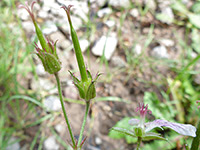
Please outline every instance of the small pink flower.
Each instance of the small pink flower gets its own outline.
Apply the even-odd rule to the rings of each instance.
[[[196,128],[193,126],[189,124],[185,124],[175,123],[169,122],[165,120],[161,120],[159,119],[152,122],[145,123],[144,120],[147,113],[147,112],[151,113],[150,109],[149,111],[148,109],[148,105],[140,104],[139,107],[137,107],[136,111],[140,110],[140,120],[138,119],[133,119],[129,120],[129,124],[135,126],[133,125],[138,125],[138,127],[142,128],[145,132],[145,133],[150,131],[155,128],[158,127],[162,129],[162,127],[166,127],[170,128],[180,134],[188,136],[196,137]]]
[[[200,100],[197,100],[196,102],[197,104],[200,103]],[[200,107],[200,106],[198,106],[198,110]]]

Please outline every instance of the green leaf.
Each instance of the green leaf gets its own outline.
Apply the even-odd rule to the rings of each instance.
[[[173,9],[182,13],[185,15],[188,13],[188,10],[184,4],[179,1],[176,0],[171,6],[172,8]]]
[[[194,28],[192,28],[191,38],[192,40],[192,47],[196,52],[200,54],[200,35],[198,29]]]
[[[22,95],[13,95],[15,96],[11,96],[7,101],[7,103],[13,100],[18,99],[22,99],[33,103],[43,108],[44,108],[43,104],[39,101],[35,99],[28,96]]]
[[[161,134],[150,132],[149,132],[145,134],[142,138],[143,141],[156,140],[167,140],[163,137],[159,135]]]
[[[109,96],[107,97],[103,97],[95,98],[94,101],[96,102],[107,101],[120,102],[128,103],[129,105],[130,101],[125,100],[119,97]]]
[[[200,2],[197,2],[193,4],[191,8],[191,10],[195,13],[200,14]]]
[[[179,137],[180,136],[175,133],[177,132],[175,132],[171,130],[166,133],[168,134],[165,134],[165,139],[167,139],[167,143],[166,140],[154,140],[150,142],[146,143],[145,144],[143,148],[141,149],[146,150],[169,150],[176,149],[176,142],[174,142],[176,138],[177,140],[177,137],[179,140],[182,146],[183,144],[184,138],[178,138]],[[187,139],[187,144],[189,145],[191,144],[191,140],[189,139]]]
[[[158,13],[157,15],[156,13],[156,19],[160,20],[162,22],[168,23],[169,24],[173,22],[173,18],[172,18],[167,15],[162,13]]]
[[[114,127],[110,129],[118,132],[129,136],[136,137],[133,131],[130,131],[130,130],[117,127]]]
[[[189,19],[190,23],[194,25],[195,27],[200,28],[200,15],[191,13],[189,13],[187,14]]]
[[[144,103],[147,104],[148,104],[150,110],[152,110],[153,117],[154,116],[156,117],[154,118],[162,119],[170,121],[173,121],[173,119],[176,113],[175,109],[170,109],[169,105],[171,105],[170,102],[167,102],[167,104],[160,101],[155,93],[151,92],[145,92],[144,97]]]
[[[119,139],[123,138],[125,139],[127,143],[132,144],[130,143],[135,143],[137,140],[137,138],[133,138],[133,136],[130,136],[119,132],[113,131],[115,130],[110,130],[109,134],[109,138],[110,137],[114,139]],[[115,127],[124,129],[129,130],[133,127],[132,126],[128,124],[128,121],[132,118],[128,117],[126,117],[124,118],[118,122],[117,123],[114,127],[115,129]]]

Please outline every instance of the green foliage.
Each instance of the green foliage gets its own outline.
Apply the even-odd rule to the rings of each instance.
[[[146,150],[160,150],[158,149],[162,150],[160,149],[165,150],[170,150],[176,148],[176,144],[175,141],[180,142],[181,145],[188,144],[186,145],[190,145],[191,141],[191,138],[187,139],[187,141],[186,141],[187,143],[185,143],[183,138],[178,138],[176,133],[174,131],[170,131],[165,134],[165,138],[166,138],[168,142],[160,140],[156,140],[152,141],[149,143],[144,143],[144,147],[141,149]]]
[[[172,5],[171,7],[175,10],[185,15],[188,13],[188,9],[186,7],[181,1],[178,1],[176,0]]]
[[[135,133],[134,132],[127,129],[117,127],[113,127],[112,129],[111,127],[111,130],[116,131],[116,132],[124,134],[128,136],[135,137],[136,137]]]
[[[194,50],[199,54],[200,54],[200,35],[198,29],[193,28],[191,33],[192,45],[191,45]]]
[[[191,9],[194,13],[200,14],[200,1],[196,1],[192,6]]]
[[[190,23],[195,26],[195,27],[200,28],[200,23],[199,19],[200,21],[200,16],[197,14],[189,13],[188,16]]]
[[[160,21],[172,23],[174,21],[173,18],[172,18],[167,15],[162,13],[158,13],[157,15],[156,13],[156,19],[160,20]]]
[[[144,137],[142,139],[143,141],[156,140],[165,140],[165,141],[167,140],[160,135],[160,134],[152,132],[147,132],[149,133],[145,133]]]
[[[180,16],[188,19],[191,24],[197,28],[200,28],[200,24],[199,19],[200,21],[200,17],[199,15],[192,12],[188,10],[184,4],[180,1],[175,1],[172,5],[171,7],[176,11],[180,13]],[[197,6],[196,7],[197,9]]]
[[[148,104],[149,109],[152,110],[152,115],[155,116],[156,119],[162,119],[170,121],[175,121],[172,119],[176,116],[175,115],[177,112],[173,107],[171,102],[167,99],[166,98],[166,102],[161,102],[163,101],[159,100],[156,94],[152,92],[145,92],[144,97],[144,103],[147,104]]]
[[[126,141],[126,142],[130,144],[131,143],[135,143],[137,140],[137,138],[133,138],[133,136],[128,135],[121,133],[111,130],[109,133],[109,137],[116,139],[120,139],[124,138]],[[114,129],[121,128],[125,130],[125,131],[130,130],[133,128],[132,126],[128,124],[128,121],[132,118],[128,117],[126,117],[124,118],[118,122],[117,123],[114,127]]]

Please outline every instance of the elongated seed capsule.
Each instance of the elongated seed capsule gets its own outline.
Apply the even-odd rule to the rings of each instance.
[[[68,8],[64,6],[63,7],[67,14],[69,23],[70,24],[70,28],[72,40],[74,47],[77,60],[81,76],[82,82],[84,82],[88,81],[86,70],[85,64],[84,61],[82,54],[82,53],[79,42],[76,32],[73,27],[72,24],[70,16],[70,9],[72,6],[73,5],[69,5]]]
[[[49,46],[48,46],[46,41],[44,37],[42,32],[38,26],[36,22],[34,22],[35,30],[36,33],[42,47],[42,48],[48,52],[49,52]]]

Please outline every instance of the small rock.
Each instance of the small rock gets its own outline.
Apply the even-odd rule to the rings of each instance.
[[[146,6],[152,11],[155,11],[157,6],[156,7],[156,2],[153,0],[146,0],[144,1]]]
[[[95,137],[95,142],[97,145],[101,145],[102,144],[102,140],[98,137]]]
[[[190,1],[191,0],[182,0],[182,4],[183,3],[187,5]]]
[[[70,28],[69,24],[66,24],[67,21],[68,23],[67,17],[63,18],[65,19],[59,19],[57,23],[60,28],[64,31],[70,33]],[[71,19],[73,24],[73,26],[75,30],[79,30],[82,26],[83,24],[81,19],[75,16],[71,15]]]
[[[65,129],[65,128],[62,124],[58,124],[55,126],[55,130],[59,133],[61,134]]]
[[[193,58],[197,57],[197,53],[193,52],[191,52],[191,57]]]
[[[172,1],[170,0],[163,0],[165,1],[161,0],[157,0],[158,5],[161,10],[166,7],[169,7],[172,3]]]
[[[115,21],[113,20],[109,20],[105,22],[106,25],[111,28],[112,27],[114,27],[115,23]]]
[[[19,18],[25,21],[29,19],[29,14],[28,14],[26,9],[20,8],[22,9],[17,9],[17,16],[19,16]]]
[[[85,52],[89,46],[89,41],[85,39],[81,39],[80,41],[79,39],[80,45],[82,52]]]
[[[39,3],[35,3],[34,6],[34,11],[38,11],[41,10],[41,7]]]
[[[107,1],[108,0],[97,0],[95,1],[97,4],[97,6],[101,7],[105,5]]]
[[[57,31],[58,30],[57,27],[53,22],[49,21],[46,23],[44,30],[43,28],[43,33],[47,35],[51,34],[52,33]]]
[[[122,68],[126,66],[126,62],[120,57],[119,56],[115,56],[111,58],[111,62],[115,67],[119,67]]]
[[[161,46],[154,47],[152,51],[152,55],[155,57],[160,58],[168,58],[169,56],[167,52],[167,51],[166,47],[161,45]]]
[[[134,17],[137,18],[139,16],[139,12],[138,9],[134,8],[130,10],[130,14]]]
[[[93,3],[97,0],[89,0],[90,3]],[[101,0],[100,1],[101,3]]]
[[[16,137],[11,137],[8,142],[9,143],[7,147],[6,146],[6,150],[20,150],[20,146],[19,142],[14,142],[18,140],[17,139]]]
[[[74,84],[71,83],[71,85],[68,85],[64,90],[64,95],[69,98],[72,99],[76,99],[80,96],[79,95],[78,91]]]
[[[164,14],[166,14],[172,21],[174,19],[174,15],[172,10],[171,7],[167,7],[163,9],[162,12]]]
[[[54,41],[59,40],[58,42],[61,41],[65,40],[66,38],[65,37],[61,32],[57,31],[58,32],[55,32],[50,35],[50,39]],[[57,44],[58,44],[59,43],[57,43]]]
[[[46,75],[46,72],[42,64],[38,64],[36,67],[36,72],[38,76],[42,76]]]
[[[38,17],[43,18],[41,19],[45,19],[49,16],[48,15],[47,11],[41,10],[38,12]]]
[[[160,42],[161,44],[167,47],[171,47],[175,45],[173,44],[175,44],[173,40],[167,39],[161,39]]]
[[[58,150],[60,146],[57,144],[55,136],[51,136],[47,138],[44,142],[44,149],[47,150]]]
[[[31,84],[31,88],[36,91],[48,91],[49,94],[53,94],[57,93],[57,88],[56,90],[55,84],[52,83],[49,79],[43,78],[38,78],[38,80],[33,79]]]
[[[34,31],[34,26],[32,22],[33,21],[24,21],[23,23],[22,21],[22,26],[25,31],[29,33],[35,32]]]
[[[88,18],[87,13],[82,10],[84,9],[76,9],[74,13],[76,15],[81,19],[85,21],[86,22],[88,22]]]
[[[71,16],[71,17],[73,24],[74,29],[76,30],[80,29],[80,26],[81,28],[83,24],[81,19],[75,16]]]
[[[161,17],[160,21],[167,24],[171,24],[172,23],[174,19],[174,15],[172,10],[171,7],[166,7],[164,8],[163,8],[161,12],[162,18]]]
[[[45,98],[43,104],[44,102],[44,105],[47,111],[59,111],[61,109],[61,105],[60,100],[57,96],[49,96]]]
[[[110,5],[116,8],[121,8],[122,7],[127,8],[131,6],[131,4],[129,0],[109,0],[109,5]]]
[[[44,6],[53,7],[54,7],[54,5],[58,4],[54,2],[56,1],[54,0],[50,0],[46,1],[44,0],[43,3]]]
[[[59,40],[57,42],[57,46],[61,48],[62,49],[67,49],[70,45],[71,47],[71,45],[70,41],[65,38],[65,37],[61,32],[57,31],[58,32],[55,32],[50,35],[50,39],[54,41]]]
[[[67,40],[62,41],[60,44],[61,49],[65,50],[66,49],[67,49],[72,46],[71,42],[70,41],[66,39]]]
[[[136,43],[134,51],[136,55],[140,55],[142,51],[142,49],[141,45],[137,44]]]
[[[110,59],[116,48],[118,41],[118,40],[115,36],[111,36],[105,37],[107,36],[102,36],[97,42],[93,48],[92,49],[92,53],[97,56],[102,56],[104,52],[104,54],[106,59],[109,60],[110,60]]]
[[[104,8],[100,10],[97,12],[98,17],[103,17],[112,13],[112,9],[110,8]]]

